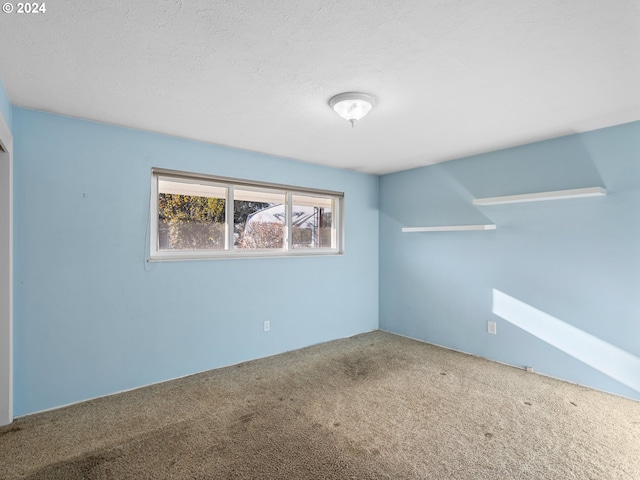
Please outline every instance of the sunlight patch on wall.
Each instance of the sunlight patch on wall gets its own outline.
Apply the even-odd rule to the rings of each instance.
[[[640,392],[640,359],[626,351],[554,317],[498,290],[493,289],[493,313],[498,316],[610,377],[631,388]]]

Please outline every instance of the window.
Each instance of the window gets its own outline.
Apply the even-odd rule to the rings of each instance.
[[[308,249],[330,247],[334,242],[334,230],[332,225],[333,199],[326,197],[292,194],[292,216],[291,220],[292,230],[292,244],[293,248],[301,248]]]
[[[157,169],[152,169],[151,232],[151,260],[194,259],[257,256],[336,254],[342,253],[342,229],[341,216],[343,197],[342,193],[216,177]]]

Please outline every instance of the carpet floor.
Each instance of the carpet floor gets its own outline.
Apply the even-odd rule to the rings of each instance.
[[[53,411],[23,417],[0,429],[0,479],[18,479],[474,479],[576,479],[640,479],[640,403],[382,332],[373,332],[86,402]]]

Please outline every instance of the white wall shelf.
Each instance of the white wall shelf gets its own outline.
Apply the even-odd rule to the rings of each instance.
[[[482,206],[487,205],[493,205],[515,203],[555,200],[603,196],[607,196],[607,189],[600,187],[588,187],[575,189],[534,193],[506,196],[473,199],[473,204]]]
[[[485,225],[463,225],[441,226],[419,227],[408,227],[402,228],[402,232],[408,233],[411,232],[431,232],[454,231],[459,231],[482,230],[496,230],[496,224],[487,224]]]

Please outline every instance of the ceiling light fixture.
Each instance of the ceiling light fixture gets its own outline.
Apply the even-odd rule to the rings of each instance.
[[[364,93],[352,92],[347,92],[336,95],[329,100],[330,107],[339,115],[350,122],[353,128],[356,121],[359,120],[369,113],[376,104],[376,99],[372,96]]]

